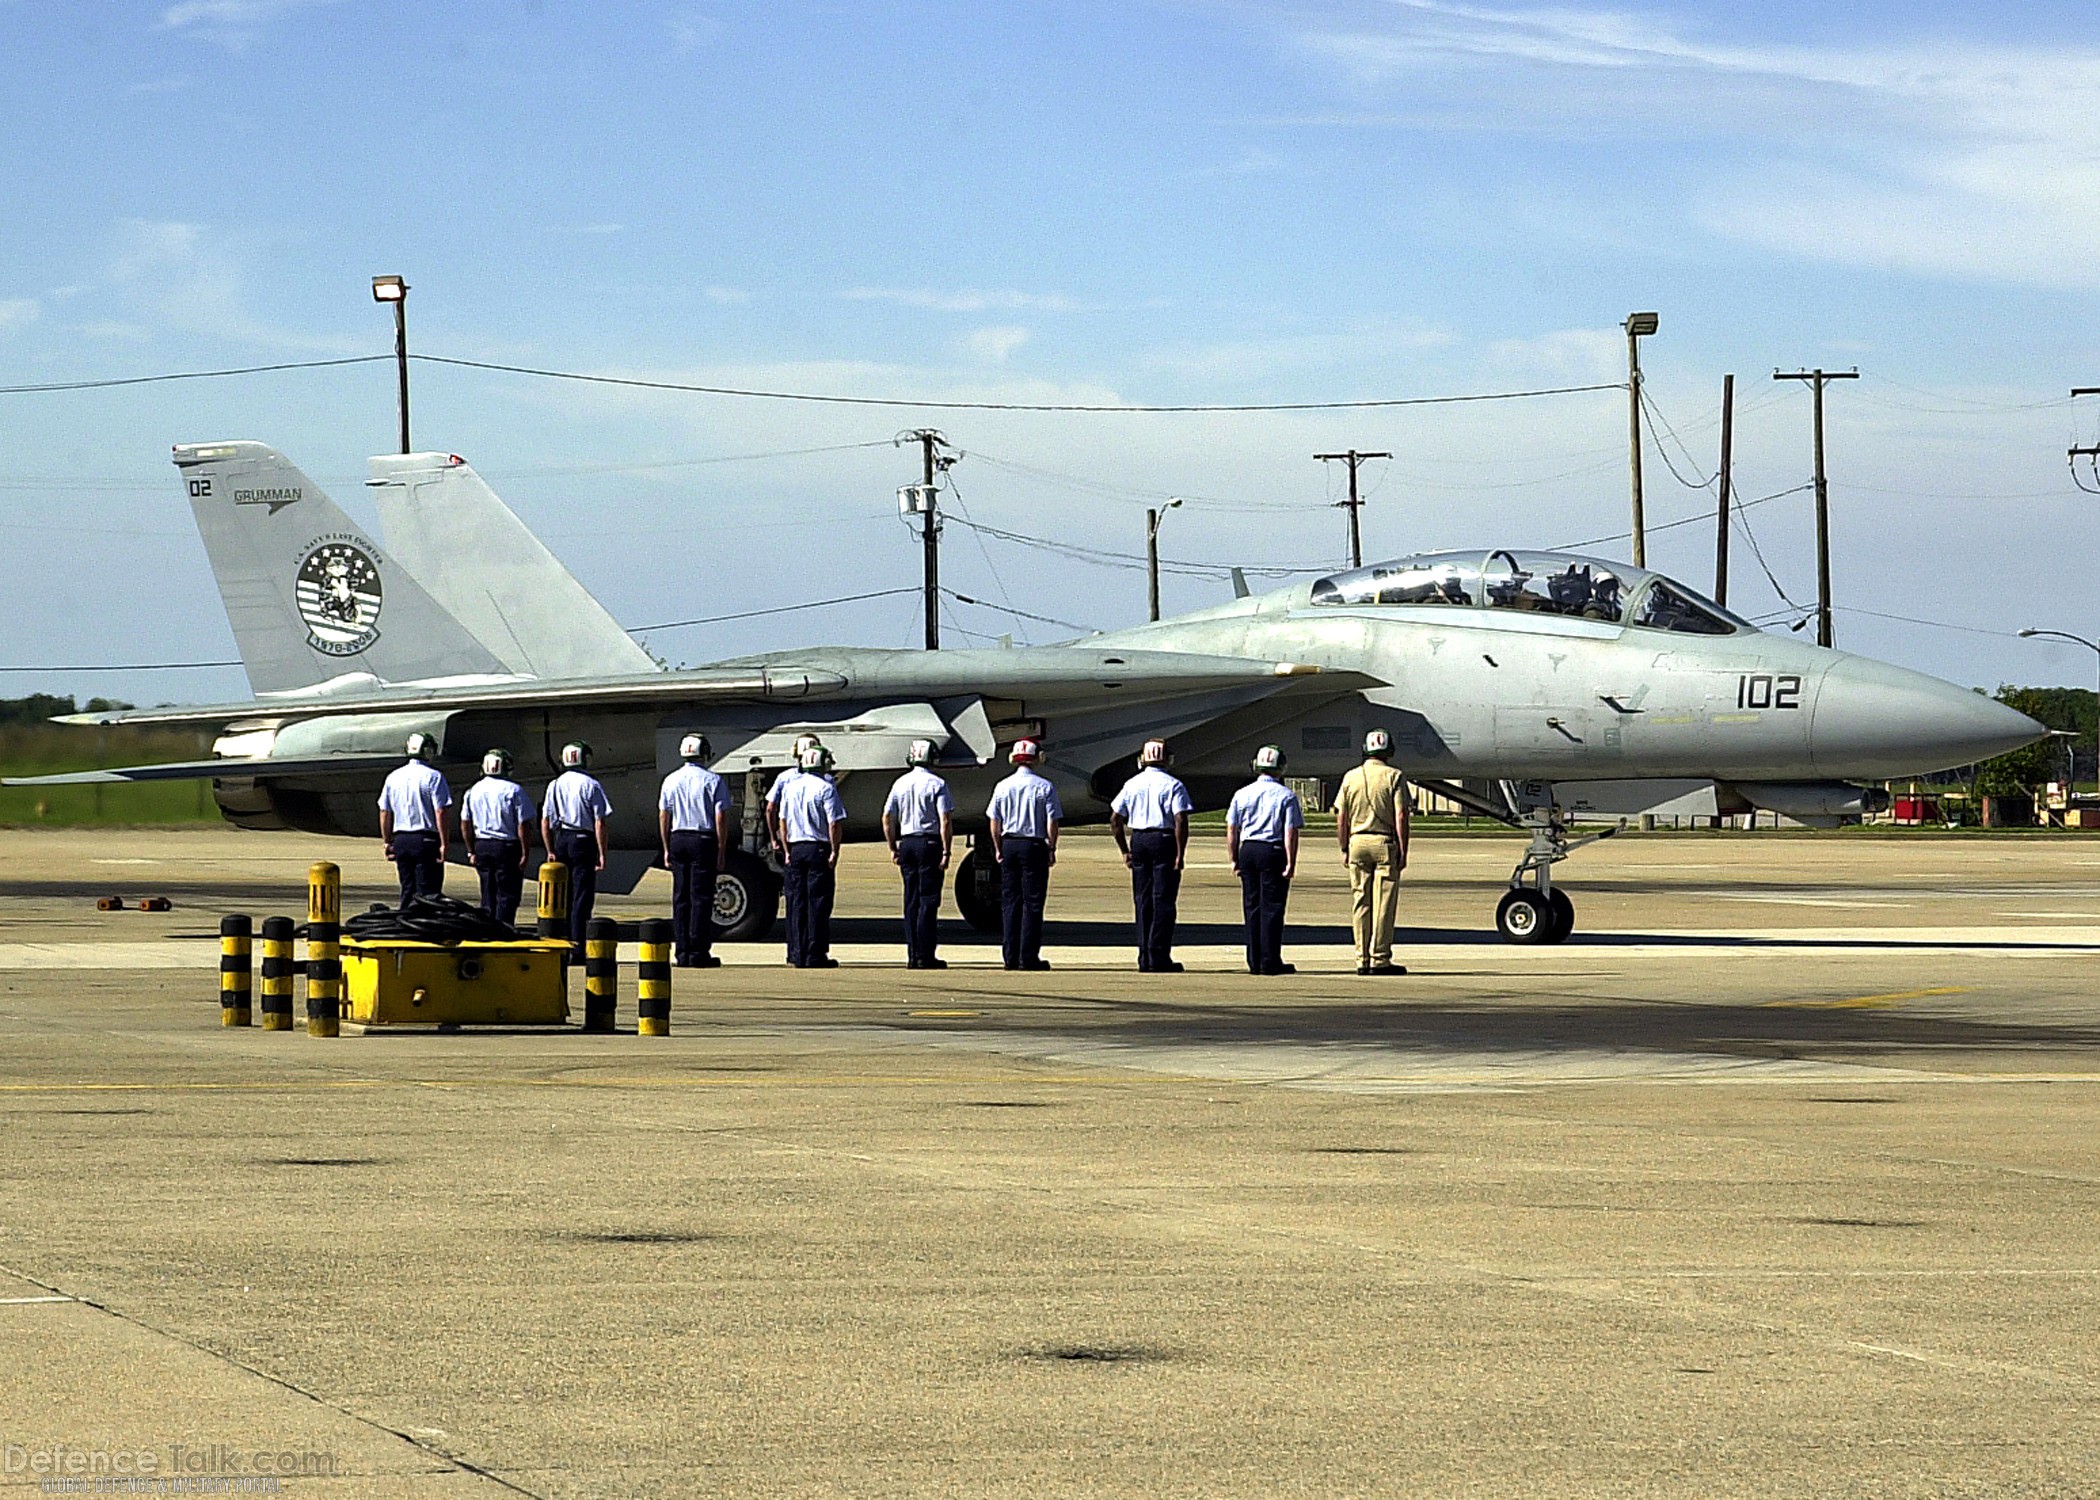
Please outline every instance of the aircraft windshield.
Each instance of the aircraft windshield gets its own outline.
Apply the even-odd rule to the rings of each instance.
[[[1483,556],[1469,553],[1438,554],[1370,565],[1315,582],[1309,602],[1326,607],[1396,606],[1489,608],[1702,635],[1724,635],[1753,630],[1752,626],[1681,585],[1641,569],[1570,554],[1498,550]]]

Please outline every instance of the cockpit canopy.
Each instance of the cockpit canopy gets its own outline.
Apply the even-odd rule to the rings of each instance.
[[[1688,588],[1658,574],[1612,562],[1564,553],[1496,551],[1489,553],[1440,553],[1371,565],[1317,581],[1311,589],[1311,604],[1334,606],[1409,606],[1514,610],[1698,635],[1725,635],[1753,631],[1755,627]]]

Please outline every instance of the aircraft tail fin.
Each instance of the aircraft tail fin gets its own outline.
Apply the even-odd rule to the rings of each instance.
[[[547,679],[650,672],[659,667],[463,459],[451,454],[420,453],[372,457],[368,484],[375,490],[386,535],[405,567],[500,660],[513,671]]]
[[[280,453],[261,442],[179,444],[173,450],[251,686],[257,694],[288,693],[357,679],[398,682],[505,674],[505,666],[352,522],[318,486]]]

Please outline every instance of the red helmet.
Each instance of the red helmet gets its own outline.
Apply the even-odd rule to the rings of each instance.
[[[1024,764],[1033,764],[1039,760],[1041,752],[1039,743],[1033,739],[1023,738],[1015,742],[1011,748],[1009,755],[1010,762],[1017,765]]]

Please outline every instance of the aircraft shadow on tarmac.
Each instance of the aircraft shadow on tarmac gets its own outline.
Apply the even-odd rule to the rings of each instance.
[[[1095,999],[1069,1025],[1036,1010],[1012,1027],[1035,1036],[1064,1033],[1077,1042],[1135,1047],[1342,1046],[1474,1056],[1600,1052],[1699,1054],[1755,1061],[1889,1061],[1900,1056],[1910,1068],[1931,1068],[1936,1055],[2030,1053],[2039,1065],[2062,1054],[2100,1052],[2100,1027],[1987,1021],[1899,1010],[1827,1009],[1788,1006],[1650,1003],[1607,1000],[1574,1005],[1424,1002],[1408,998],[1408,979],[1370,981],[1362,1002],[1280,1006]]]

